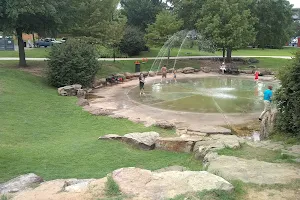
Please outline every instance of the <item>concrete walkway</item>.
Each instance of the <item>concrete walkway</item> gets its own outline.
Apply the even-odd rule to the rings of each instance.
[[[181,56],[177,57],[170,57],[171,60],[180,59],[202,59],[219,58],[223,58],[220,56]],[[290,56],[235,56],[231,58],[271,58],[288,59],[292,59],[292,57]],[[20,59],[17,57],[0,57],[0,61],[17,61]],[[131,61],[140,60],[143,58],[117,58],[114,60],[119,61]],[[26,60],[31,61],[43,61],[48,59],[46,58],[26,58]],[[111,58],[100,58],[97,60],[102,61],[112,61],[115,59]],[[149,57],[148,60],[155,60],[156,58],[161,59],[169,59],[166,57]]]

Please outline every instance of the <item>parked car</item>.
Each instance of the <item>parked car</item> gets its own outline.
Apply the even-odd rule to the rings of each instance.
[[[60,44],[63,42],[59,41],[58,41],[52,38],[47,38],[43,39],[36,41],[34,45],[37,47],[42,47],[42,46],[46,48],[55,44]]]
[[[67,38],[62,38],[61,41],[63,43],[67,41]]]

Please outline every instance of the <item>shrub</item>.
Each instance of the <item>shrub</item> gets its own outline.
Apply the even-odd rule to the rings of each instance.
[[[289,133],[295,136],[300,136],[300,50],[295,54],[295,58],[292,60],[292,64],[282,69],[279,74],[279,78],[281,82],[282,87],[276,91],[275,97],[275,101],[277,102],[278,112],[279,110],[278,116],[276,122],[276,127],[278,131],[282,132]]]
[[[140,52],[145,48],[144,33],[137,28],[132,26],[128,26],[125,30],[125,32],[122,40],[120,44],[120,48],[121,52],[129,55],[130,56],[139,55]]]
[[[70,39],[66,43],[52,46],[49,56],[47,76],[49,83],[53,86],[58,87],[75,84],[80,84],[86,87],[91,85],[98,70],[100,65],[97,59],[97,55],[93,45],[87,43],[82,40]]]

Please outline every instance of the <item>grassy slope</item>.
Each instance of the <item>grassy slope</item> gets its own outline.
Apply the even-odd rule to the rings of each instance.
[[[152,128],[145,128],[144,126],[135,124],[127,120],[119,120],[106,117],[100,117],[92,116],[76,105],[76,98],[58,96],[55,89],[47,86],[43,80],[24,72],[14,69],[9,69],[4,67],[0,67],[0,111],[1,115],[0,122],[0,183],[23,173],[33,172],[45,178],[46,180],[60,178],[71,178],[69,177],[81,178],[102,177],[113,170],[122,167],[127,167],[132,166],[150,169],[156,169],[171,165],[181,165],[186,166],[192,169],[201,169],[201,163],[192,159],[191,155],[187,154],[158,151],[142,151],[130,148],[129,146],[113,141],[98,141],[97,137],[111,133],[124,134],[129,132],[148,131],[152,130],[162,132],[162,129]]]

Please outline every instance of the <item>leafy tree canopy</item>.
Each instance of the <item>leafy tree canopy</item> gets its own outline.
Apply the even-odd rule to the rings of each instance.
[[[139,28],[144,31],[146,29],[148,24],[152,24],[155,20],[156,15],[165,8],[166,4],[161,0],[121,0],[120,2],[124,13],[127,17],[128,21],[128,25],[134,26]]]
[[[230,63],[231,59],[231,50],[235,48],[240,48],[245,46],[255,41],[255,37],[256,33],[254,27],[257,20],[256,18],[252,16],[249,7],[253,1],[249,0],[213,0],[215,1],[206,0],[201,10],[201,15],[202,17],[198,20],[197,25],[198,32],[206,38],[212,41],[216,46],[220,47],[227,48],[227,58]]]
[[[292,17],[293,13],[292,10],[292,6],[288,0],[255,0],[253,5],[252,10],[254,14],[259,20],[255,27],[258,32],[256,38],[256,43],[263,48],[267,45],[271,45],[277,48],[282,46],[289,40],[292,35],[292,27],[293,21]]]
[[[176,15],[171,12],[167,11],[163,11],[156,16],[156,20],[154,24],[149,25],[147,29],[147,33],[145,36],[147,43],[151,46],[162,46],[168,39],[171,36],[175,33],[179,31],[183,25],[183,20],[179,20]]]

